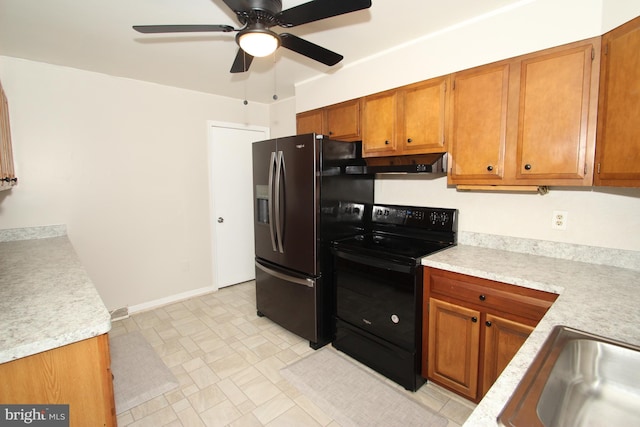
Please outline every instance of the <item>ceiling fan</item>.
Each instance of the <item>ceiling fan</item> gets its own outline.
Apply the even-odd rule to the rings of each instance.
[[[282,0],[222,0],[236,15],[243,27],[238,29],[228,25],[149,25],[133,26],[133,29],[141,33],[211,32],[230,32],[237,31],[236,41],[240,47],[231,68],[231,73],[247,72],[254,57],[267,56],[281,46],[329,66],[335,65],[343,59],[341,55],[289,33],[275,33],[269,29],[274,26],[288,28],[368,8],[372,5],[370,0],[314,0],[282,11]]]

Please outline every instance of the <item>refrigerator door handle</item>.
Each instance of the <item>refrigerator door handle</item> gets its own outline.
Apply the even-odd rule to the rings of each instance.
[[[268,193],[269,195],[268,202],[269,227],[272,246],[273,252],[277,251],[277,246],[275,233],[274,226],[274,212],[273,207],[274,191],[274,172],[276,160],[276,153],[271,151],[270,159],[269,172]]]
[[[281,207],[281,186],[286,185],[285,170],[284,151],[277,151],[277,165],[275,185],[276,196],[275,199],[275,208],[276,234],[277,246],[280,253],[284,253],[282,229],[283,229],[283,220],[281,216],[280,205]]]
[[[292,283],[301,285],[312,288],[315,286],[315,279],[309,278],[304,279],[288,275],[277,271],[267,267],[263,265],[256,261],[256,267],[268,274],[275,277]]]

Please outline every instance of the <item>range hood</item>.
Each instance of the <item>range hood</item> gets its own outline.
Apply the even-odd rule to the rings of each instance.
[[[446,174],[447,168],[447,153],[432,153],[428,154],[401,156],[377,157],[369,157],[364,159],[366,163],[366,169],[367,173],[437,173]]]

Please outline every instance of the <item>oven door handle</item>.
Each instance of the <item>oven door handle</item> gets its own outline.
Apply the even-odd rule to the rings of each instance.
[[[380,258],[351,253],[352,252],[345,252],[338,249],[333,250],[335,256],[354,262],[365,265],[397,272],[412,274],[414,269],[414,266],[398,263]]]

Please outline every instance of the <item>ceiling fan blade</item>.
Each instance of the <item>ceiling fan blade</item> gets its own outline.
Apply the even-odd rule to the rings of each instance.
[[[335,65],[343,59],[343,56],[310,42],[288,33],[280,33],[281,42],[281,46],[329,66]]]
[[[230,71],[232,73],[240,73],[248,71],[254,57],[245,52],[243,49],[238,49],[238,51]]]
[[[224,25],[141,25],[137,26],[133,26],[133,29],[141,33],[165,33],[188,32],[230,32],[235,30],[232,26]]]
[[[371,0],[314,0],[285,10],[276,15],[276,20],[281,27],[291,27],[311,22],[364,9],[371,7]]]

